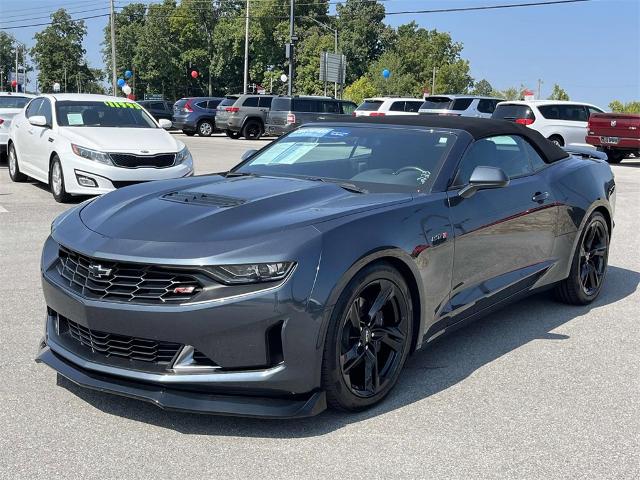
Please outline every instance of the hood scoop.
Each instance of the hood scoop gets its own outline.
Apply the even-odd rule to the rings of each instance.
[[[228,208],[238,206],[243,204],[246,202],[241,199],[225,196],[209,194],[200,192],[180,191],[175,191],[162,195],[160,199],[180,203],[208,206],[213,206],[221,208]]]

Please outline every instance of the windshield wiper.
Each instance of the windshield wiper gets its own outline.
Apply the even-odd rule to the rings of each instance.
[[[345,190],[354,193],[364,194],[369,192],[368,191],[350,183],[339,182],[335,182],[325,179],[321,177],[306,177],[305,179],[312,181],[317,181],[336,184]]]

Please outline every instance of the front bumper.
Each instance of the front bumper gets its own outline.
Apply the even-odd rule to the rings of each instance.
[[[281,125],[267,124],[265,130],[269,135],[276,136],[281,136],[288,133],[298,127],[294,124]]]
[[[61,157],[62,166],[66,191],[73,195],[98,195],[106,193],[119,187],[130,184],[156,180],[162,180],[180,178],[193,175],[193,161],[188,161],[168,168],[125,168],[107,165],[83,159],[72,153]],[[81,185],[78,180],[82,177],[90,178],[97,186],[90,187]]]
[[[182,304],[145,304],[88,299],[65,287],[56,270],[58,244],[49,237],[43,250],[42,277],[43,292],[48,309],[46,333],[37,360],[47,364],[72,381],[87,387],[142,399],[166,408],[213,413],[281,417],[314,415],[325,408],[324,396],[319,390],[319,376],[322,346],[317,342],[323,318],[306,313],[299,289],[309,281],[300,279],[301,274],[308,279],[313,268],[297,270],[283,283],[276,287],[236,297]],[[191,346],[213,361],[216,366],[208,369],[186,370],[178,367],[179,354],[168,363],[160,364],[104,355],[99,348],[72,342],[59,326],[60,316],[92,331],[178,344],[182,347]]]
[[[189,118],[177,117],[173,117],[172,123],[174,128],[179,130],[192,131],[196,131],[197,126],[195,122],[189,120]]]
[[[43,341],[38,352],[36,362],[45,364],[57,371],[62,376],[81,387],[149,402],[163,409],[200,413],[264,418],[297,418],[317,415],[326,409],[326,398],[324,392],[314,392],[306,398],[286,399],[263,397],[251,397],[232,395],[209,394],[184,390],[172,389],[165,386],[136,382],[86,369],[70,361],[57,353]]]

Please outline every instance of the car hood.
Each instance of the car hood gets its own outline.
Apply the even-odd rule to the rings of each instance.
[[[95,200],[81,210],[80,217],[86,227],[102,236],[116,239],[152,242],[205,242],[253,239],[257,242],[264,236],[330,219],[412,200],[410,193],[389,193],[363,194],[348,192],[336,184],[309,180],[278,177],[242,177],[228,178],[216,175],[207,177],[152,182],[114,191]]]
[[[121,128],[99,127],[60,127],[60,134],[73,143],[84,147],[107,152],[139,153],[148,154],[177,152],[178,148],[178,143],[169,133],[160,128]]]

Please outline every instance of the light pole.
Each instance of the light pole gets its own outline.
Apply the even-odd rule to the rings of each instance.
[[[333,28],[328,25],[324,23],[319,21],[313,17],[307,16],[307,18],[311,20],[320,26],[324,28],[333,32],[334,34],[334,53],[337,54],[338,52],[338,30]],[[334,82],[334,97],[337,97],[337,82]]]
[[[249,77],[248,73],[249,69],[249,10],[250,6],[249,4],[249,0],[246,0],[246,7],[245,30],[245,49],[244,70],[244,74],[243,93],[246,94],[248,93],[248,87]]]
[[[115,34],[115,15],[114,0],[111,0],[110,5],[110,26],[111,48],[111,56],[112,78],[112,95],[117,97],[117,89],[116,66],[116,57]],[[65,81],[65,93],[66,91],[66,79]]]
[[[294,70],[294,43],[296,39],[294,30],[295,0],[290,0],[290,32],[289,55],[289,67],[288,90],[288,94],[289,96],[293,95]]]

